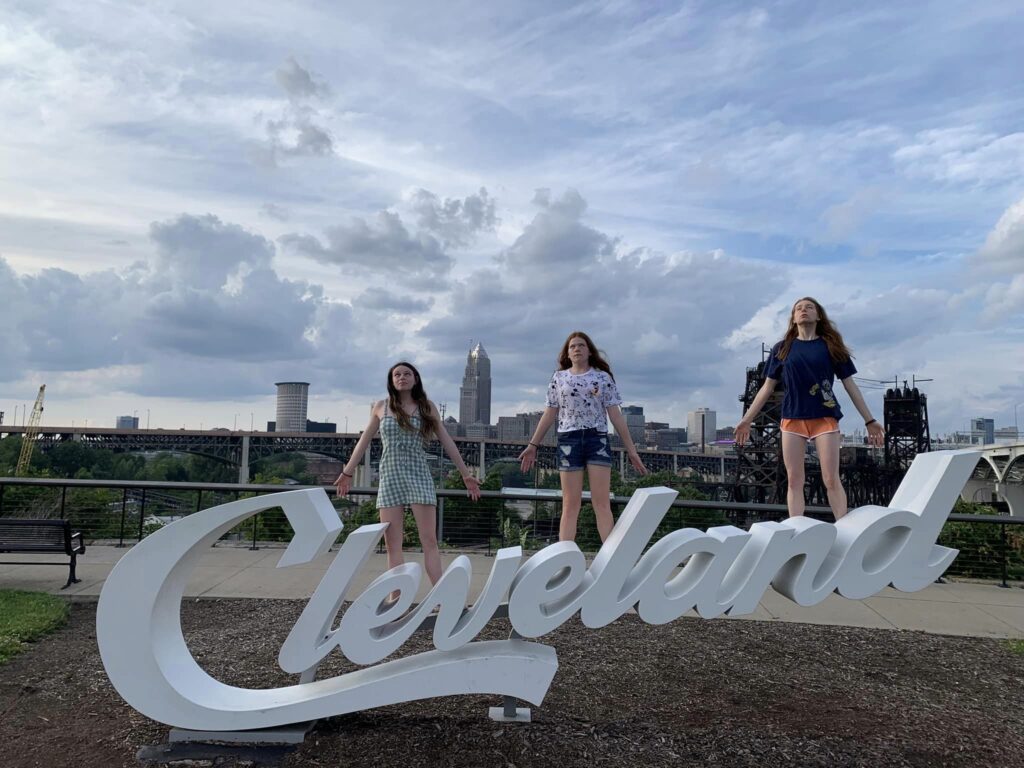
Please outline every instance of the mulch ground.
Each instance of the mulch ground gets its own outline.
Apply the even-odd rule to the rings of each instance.
[[[302,746],[283,757],[282,766],[556,766],[685,765],[693,763],[726,766],[1024,766],[1024,657],[1003,641],[878,630],[748,621],[684,619],[656,628],[630,614],[604,629],[590,630],[573,620],[544,639],[558,650],[560,669],[542,707],[534,708],[532,724],[499,724],[487,719],[487,707],[502,704],[498,697],[454,697],[394,706],[323,720]],[[108,683],[95,645],[95,603],[73,603],[69,624],[0,668],[0,763],[5,766],[137,766],[139,748],[167,741],[168,728],[130,710]],[[234,685],[269,687],[296,681],[276,668],[276,652],[301,610],[303,602],[259,600],[187,602],[182,609],[185,631],[197,659],[215,676]],[[336,653],[322,667],[321,678],[355,668]],[[509,635],[506,621],[493,621],[481,639],[501,639]],[[229,757],[181,764],[242,766],[248,759]],[[429,634],[408,643],[405,654],[428,650]]]

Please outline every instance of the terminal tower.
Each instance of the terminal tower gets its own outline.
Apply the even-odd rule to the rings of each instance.
[[[460,390],[460,402],[459,421],[460,425],[481,424],[490,424],[491,404],[491,375],[490,360],[482,344],[477,343],[468,354],[465,372]]]

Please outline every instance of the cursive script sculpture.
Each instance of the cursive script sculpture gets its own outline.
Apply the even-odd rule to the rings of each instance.
[[[768,585],[800,605],[815,605],[833,592],[854,600],[870,596],[889,584],[903,591],[918,591],[942,574],[958,553],[934,543],[956,498],[977,463],[977,453],[969,450],[918,455],[889,505],[859,507],[833,525],[806,518],[754,524],[748,532],[732,526],[672,531],[643,552],[677,493],[665,487],[637,490],[588,570],[583,554],[573,542],[560,542],[540,550],[523,563],[519,546],[498,551],[483,591],[468,609],[471,564],[466,556],[457,556],[420,605],[411,606],[423,577],[419,563],[407,563],[382,574],[354,599],[333,629],[352,582],[383,534],[385,523],[361,527],[349,535],[279,651],[281,668],[307,677],[335,647],[357,664],[372,665],[398,650],[436,607],[433,640],[436,649],[327,679],[266,690],[244,689],[224,684],[208,675],[189,653],[180,625],[180,604],[190,573],[207,549],[226,532],[262,509],[281,507],[296,531],[277,567],[303,564],[325,553],[343,526],[323,489],[293,491],[237,501],[195,513],[148,536],[119,561],[104,584],[97,611],[97,636],[102,660],[113,685],[129,704],[150,718],[182,728],[233,731],[271,727],[423,698],[474,693],[502,694],[540,705],[558,668],[554,648],[525,640],[473,642],[507,596],[509,621],[520,636],[531,639],[552,631],[578,612],[586,627],[606,626],[634,606],[645,623],[667,623],[693,609],[704,618],[753,612]],[[384,599],[395,589],[401,594],[389,607]]]

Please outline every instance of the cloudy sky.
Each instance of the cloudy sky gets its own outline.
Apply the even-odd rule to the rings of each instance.
[[[972,415],[1011,425],[1024,396],[1024,19],[1017,2],[939,1],[921,4],[532,2],[300,3],[0,2],[0,407],[7,422],[47,383],[46,424],[113,425],[116,415],[136,413],[154,427],[260,425],[274,417],[274,381],[311,381],[310,417],[360,428],[393,360],[416,361],[432,397],[457,413],[459,380],[471,340],[483,342],[493,360],[495,415],[539,408],[557,350],[570,329],[583,328],[607,351],[627,402],[644,404],[648,417],[684,425],[686,411],[709,405],[724,425],[736,422],[745,369],[782,333],[791,302],[808,293],[823,302],[852,346],[861,375],[868,379],[925,378],[934,433],[962,429]],[[881,417],[881,391],[871,390],[868,402]],[[861,423],[848,406],[847,432]]]

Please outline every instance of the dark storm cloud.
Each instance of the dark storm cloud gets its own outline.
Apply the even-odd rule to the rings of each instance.
[[[433,298],[416,298],[411,296],[395,294],[383,289],[371,289],[358,296],[353,302],[353,308],[407,314],[421,313],[429,310],[434,304]]]
[[[428,190],[418,189],[411,196],[411,208],[418,216],[418,226],[440,238],[449,247],[461,247],[470,244],[479,231],[494,231],[499,221],[496,212],[496,201],[490,196],[485,188],[481,188],[478,192],[463,199],[441,198]]]
[[[312,235],[295,233],[282,236],[278,241],[285,247],[295,253],[326,263],[346,268],[353,267],[365,272],[381,274],[415,288],[428,287],[438,289],[443,287],[443,280],[451,269],[454,260],[444,252],[440,242],[430,234],[422,232],[411,234],[396,213],[382,210],[375,221],[369,222],[361,218],[354,218],[347,224],[326,228],[326,245]]]

